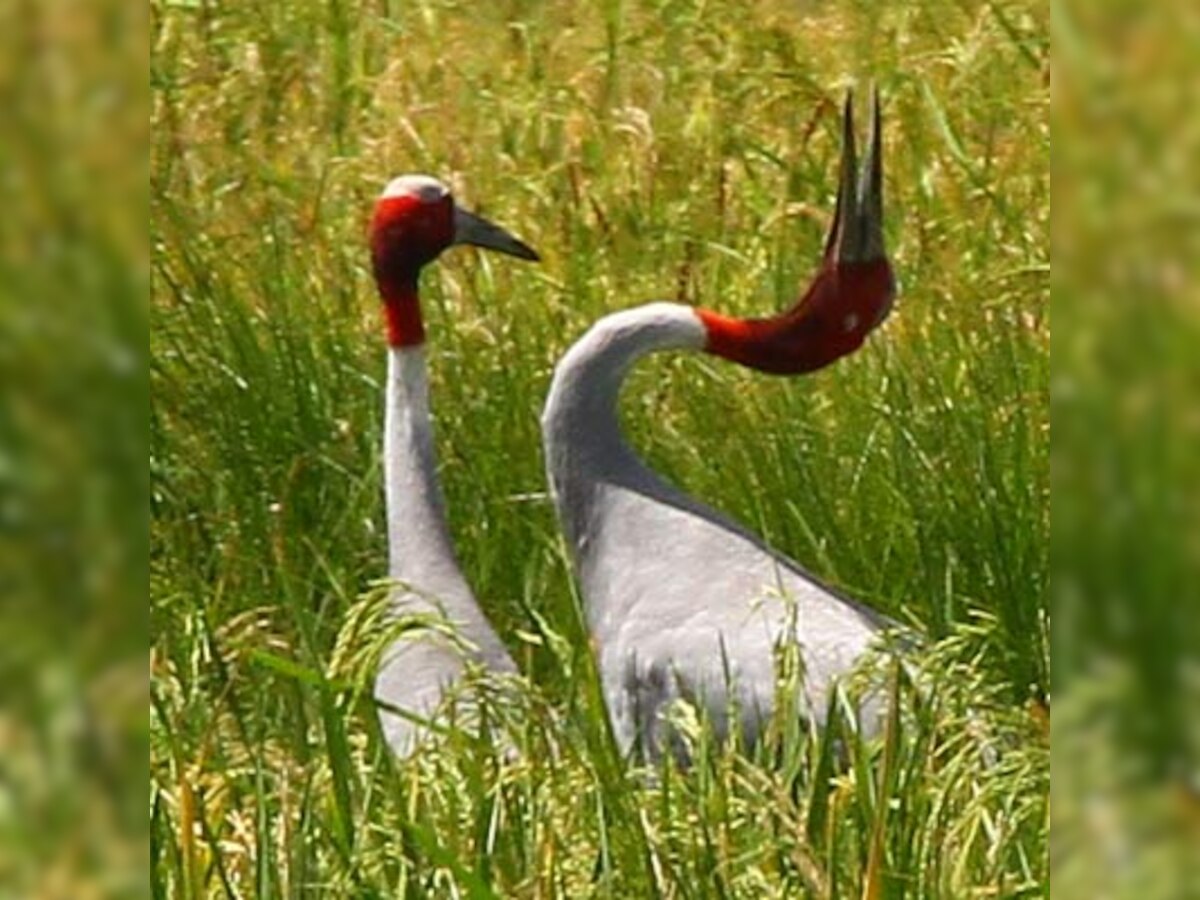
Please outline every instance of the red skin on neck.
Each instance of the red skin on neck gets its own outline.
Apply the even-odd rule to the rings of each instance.
[[[448,196],[440,202],[426,202],[415,196],[384,197],[376,204],[370,228],[370,242],[373,270],[384,308],[387,340],[392,347],[409,347],[423,344],[425,336],[419,303],[418,282],[421,267],[434,260],[454,239],[453,206]]]
[[[763,319],[738,319],[703,309],[695,310],[707,330],[706,351],[754,369],[773,374],[801,374],[815,371],[858,349],[868,335],[886,316],[895,293],[895,283],[889,263],[885,260],[856,263],[827,264],[819,273],[807,292],[791,309],[777,316]]]
[[[424,342],[425,336],[420,307],[419,296],[415,282],[409,287],[385,288],[380,286],[383,303],[387,342],[392,347],[411,347],[420,345]]]

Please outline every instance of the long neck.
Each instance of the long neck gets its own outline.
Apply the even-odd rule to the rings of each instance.
[[[603,483],[622,483],[632,486],[661,484],[623,439],[616,410],[620,389],[631,366],[641,357],[659,350],[702,350],[706,339],[705,328],[692,308],[672,303],[656,303],[613,314],[598,321],[561,359],[554,374],[542,420],[547,469],[564,529],[573,542],[582,532],[596,485]]]
[[[445,518],[444,503],[436,471],[436,456],[430,419],[427,371],[423,345],[389,346],[384,431],[384,467],[390,575],[420,589],[435,591],[444,587],[446,579],[461,580]]]

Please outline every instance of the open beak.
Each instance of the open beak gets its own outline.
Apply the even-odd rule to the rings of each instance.
[[[857,165],[851,92],[847,91],[843,119],[843,146],[840,169],[839,187],[834,218],[825,246],[826,263],[869,262],[885,258],[883,226],[881,130],[878,87],[872,89],[867,155],[860,174]]]
[[[468,244],[493,250],[530,261],[539,261],[540,257],[533,249],[503,229],[480,216],[456,206],[454,214],[454,222],[455,232],[452,244]]]

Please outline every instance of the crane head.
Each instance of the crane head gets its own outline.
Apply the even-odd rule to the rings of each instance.
[[[885,247],[883,226],[881,117],[877,90],[872,90],[871,117],[865,162],[859,171],[855,142],[852,95],[847,94],[842,119],[843,142],[836,205],[820,268],[810,286],[789,311],[766,319],[737,319],[702,310],[697,311],[707,331],[707,351],[762,371],[777,374],[797,374],[817,370],[858,349],[871,331],[881,325],[890,310],[895,294],[895,281]]]
[[[373,272],[388,315],[390,342],[401,345],[421,343],[424,337],[417,298],[417,282],[421,269],[449,247],[458,244],[470,244],[532,261],[540,259],[535,251],[500,227],[456,204],[449,189],[436,179],[425,175],[404,175],[390,181],[376,203],[370,226],[370,246]]]
[[[373,264],[377,278],[415,277],[423,266],[433,261],[448,247],[458,244],[470,244],[532,261],[540,259],[535,251],[500,227],[456,204],[449,189],[435,178],[423,175],[404,175],[391,180],[377,201],[371,223],[370,238]]]

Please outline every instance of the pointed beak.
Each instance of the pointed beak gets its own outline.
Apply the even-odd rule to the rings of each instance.
[[[468,244],[489,249],[530,261],[539,261],[540,257],[533,249],[503,229],[480,216],[456,206],[454,216],[455,233],[452,244]]]
[[[843,115],[843,147],[840,168],[839,185],[834,218],[825,246],[826,262],[867,262],[883,259],[886,255],[883,230],[881,118],[877,88],[872,88],[870,126],[867,144],[867,154],[860,174],[858,170],[854,131],[852,94],[847,92]]]

